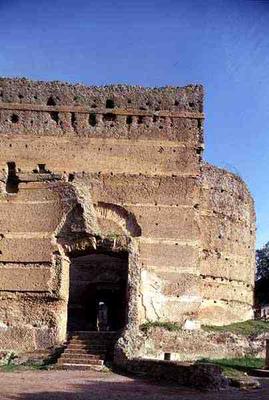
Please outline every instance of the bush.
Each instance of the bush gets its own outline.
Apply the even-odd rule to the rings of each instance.
[[[180,331],[181,329],[181,328],[177,323],[173,322],[169,322],[153,321],[147,321],[147,322],[142,324],[140,327],[141,330],[145,333],[146,333],[152,328],[162,328],[168,331]]]

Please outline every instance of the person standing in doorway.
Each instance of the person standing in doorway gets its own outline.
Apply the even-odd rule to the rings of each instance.
[[[108,321],[108,308],[106,304],[104,302],[100,301],[98,304],[97,317],[97,330],[100,331],[107,331],[109,330]]]

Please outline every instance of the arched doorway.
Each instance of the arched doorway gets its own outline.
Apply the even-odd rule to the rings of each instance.
[[[128,292],[127,288],[128,270],[128,252],[124,251],[115,252],[102,250],[91,250],[84,254],[80,254],[70,255],[69,290],[68,315],[67,329],[69,332],[76,331],[117,331],[124,328],[127,322]]]
[[[132,213],[119,206],[106,203],[100,203],[87,208],[87,219],[84,210],[80,203],[71,204],[70,209],[63,219],[56,236],[62,260],[69,258],[67,263],[62,261],[62,270],[65,277],[62,281],[62,291],[66,300],[65,317],[64,319],[67,339],[70,332],[89,332],[97,330],[110,331],[119,331],[128,326],[137,317],[137,285],[131,284],[131,275],[134,282],[138,281],[139,268],[137,268],[137,243],[135,238],[141,235],[141,229]],[[100,305],[105,308],[107,320],[106,324],[101,324],[98,315]],[[92,225],[87,226],[86,221],[91,221]]]
[[[99,203],[92,208],[86,210],[78,203],[66,214],[58,231],[57,238],[62,261],[60,265],[63,271],[62,290],[65,302],[65,310],[64,321],[66,332],[66,347],[58,362],[62,365],[83,366],[95,363],[97,367],[106,360],[113,360],[115,343],[126,329],[138,321],[137,316],[139,270],[137,263],[138,246],[135,238],[141,235],[141,229],[137,223],[134,215],[117,205]],[[84,212],[88,213],[86,219]],[[92,225],[87,224],[90,220]]]

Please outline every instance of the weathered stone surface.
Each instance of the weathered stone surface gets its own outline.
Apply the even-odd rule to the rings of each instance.
[[[255,257],[255,215],[253,201],[243,181],[238,177],[225,171],[209,165],[203,165],[203,178],[201,208],[202,215],[201,220],[203,228],[201,232],[201,241],[202,245],[200,269],[201,273],[201,293],[205,298],[200,311],[200,320],[206,324],[211,323],[220,324],[233,322],[237,316],[238,321],[253,318],[253,312],[252,308],[253,300],[254,273]]]
[[[234,300],[228,299],[225,300],[221,299],[217,300],[209,299],[204,298],[199,308],[199,319],[203,324],[210,325],[214,324],[217,325],[223,325],[223,321],[225,321],[225,324],[230,324],[230,323],[249,320],[253,318],[253,308],[250,304]]]
[[[0,202],[0,232],[51,232],[55,230],[60,222],[61,221],[62,213],[60,204],[55,202],[49,203],[44,203],[40,202],[34,203],[29,202],[23,203],[16,203]]]
[[[0,79],[0,312],[0,327],[11,330],[7,336],[1,336],[0,349],[35,349],[55,345],[65,340],[67,327],[70,272],[77,265],[76,284],[70,285],[78,298],[93,282],[95,269],[104,275],[104,285],[113,278],[122,279],[122,264],[117,257],[124,252],[128,269],[126,301],[126,329],[121,339],[121,353],[133,357],[139,353],[139,325],[147,320],[184,323],[188,320],[198,320],[208,324],[223,324],[251,317],[254,265],[255,219],[252,199],[244,183],[234,175],[203,163],[203,88],[197,84],[179,88],[150,89],[120,85],[100,88],[54,82],[34,82],[23,79]],[[86,265],[93,270],[91,276],[79,267],[79,257],[88,257]],[[100,268],[90,257],[94,252],[104,254]],[[17,329],[27,332],[21,343],[14,336]],[[115,266],[113,274],[106,269],[107,262]]]
[[[128,205],[149,205],[157,207],[161,205],[172,206],[188,206],[197,204],[199,201],[200,191],[196,177],[178,176],[156,176],[120,174],[111,176],[106,174],[99,175],[92,176],[88,179],[84,176],[83,181],[88,183],[91,187],[92,197],[93,201],[111,202],[115,204]]]
[[[5,349],[11,351],[18,349],[21,351],[28,351],[34,349],[34,330],[31,328],[25,326],[21,327],[17,326],[18,327],[11,327],[4,330],[0,329],[0,347]]]
[[[182,244],[177,242],[171,243],[156,241],[141,241],[139,246],[140,252],[140,257],[142,264],[147,265],[149,269],[158,272],[188,272],[199,271],[198,251],[196,245],[190,243]]]
[[[261,385],[257,378],[252,377],[245,374],[245,376],[240,378],[235,378],[229,379],[230,384],[235,387],[239,388],[242,390],[244,390],[257,389],[261,387]]]
[[[199,240],[199,230],[198,219],[195,210],[190,208],[185,208],[183,209],[175,207],[155,207],[150,209],[145,206],[131,206],[127,208],[136,215],[138,223],[142,228],[142,236],[152,238],[170,239],[182,241],[194,241]]]
[[[14,267],[0,267],[1,280],[0,283],[0,291],[12,291],[47,292],[55,289],[55,284],[53,281],[54,276],[54,272],[52,267]]]
[[[29,262],[50,262],[52,259],[52,255],[53,251],[58,250],[56,246],[52,244],[52,239],[41,236],[36,238],[28,237],[30,238],[20,237],[4,237],[1,241],[1,250],[0,261],[3,260],[6,262],[17,262],[18,260],[22,263]]]
[[[100,139],[96,138],[58,137],[43,136],[34,138],[29,137],[28,141],[24,138],[17,135],[13,137],[5,137],[1,138],[1,146],[4,153],[4,157],[0,157],[0,165],[1,169],[5,169],[7,160],[13,160],[18,158],[18,154],[20,154],[18,166],[23,172],[32,172],[37,166],[39,162],[44,160],[44,151],[47,157],[45,157],[47,168],[56,173],[63,172],[83,171],[91,173],[100,172],[107,174],[112,172],[116,174],[123,173],[130,173],[156,175],[199,175],[199,157],[194,146],[186,144],[184,145],[175,144],[173,149],[169,143],[155,141],[152,143],[140,140],[134,141],[123,139],[110,139],[106,138]]]
[[[202,329],[193,331],[181,330],[171,332],[163,328],[153,327],[143,336],[139,351],[137,351],[137,356],[144,356],[148,358],[160,359],[164,359],[164,353],[171,353],[171,360],[176,361],[193,361],[205,359],[236,358],[245,357],[252,357],[265,358],[265,341],[269,336],[268,334],[257,335],[248,337],[243,335],[235,334],[227,332],[208,332]]]
[[[220,367],[212,364],[205,364],[201,363],[195,364],[179,363],[171,361],[156,360],[150,359],[132,359],[125,365],[125,369],[128,371],[139,375],[156,378],[160,381],[171,382],[182,385],[191,386],[203,390],[219,390],[228,386],[227,379],[222,375],[222,371]]]

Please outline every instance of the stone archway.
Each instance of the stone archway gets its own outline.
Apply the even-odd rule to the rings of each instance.
[[[135,238],[141,235],[141,229],[137,223],[135,216],[122,207],[108,203],[100,203],[93,205],[91,218],[94,222],[95,230],[87,231],[83,206],[76,202],[68,211],[57,233],[57,242],[62,260],[62,274],[64,282],[64,296],[66,303],[66,314],[63,320],[66,326],[65,331],[72,330],[98,330],[96,309],[99,302],[108,304],[108,330],[120,330],[134,324],[137,318],[139,271],[137,264],[137,244]]]

